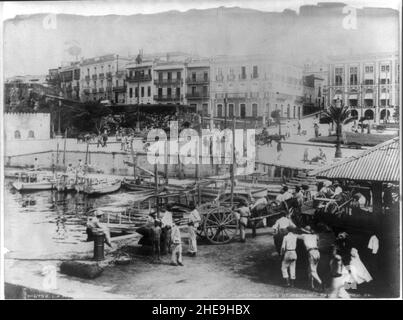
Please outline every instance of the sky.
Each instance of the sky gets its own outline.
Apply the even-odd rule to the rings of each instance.
[[[3,20],[14,18],[17,15],[21,15],[37,13],[64,13],[86,15],[97,15],[116,14],[127,15],[139,13],[148,14],[172,10],[185,11],[192,9],[202,9],[213,8],[221,6],[232,7],[236,6],[265,11],[282,11],[285,9],[292,9],[297,11],[301,5],[314,4],[321,2],[338,2],[335,0],[234,0],[130,0],[132,1],[125,0],[103,1],[95,0],[93,1],[57,1],[53,2],[49,1],[18,1],[3,2]],[[399,9],[401,4],[401,0],[350,0],[340,2],[359,8],[364,6],[371,7],[386,7]]]

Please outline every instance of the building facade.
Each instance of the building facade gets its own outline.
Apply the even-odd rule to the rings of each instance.
[[[153,82],[154,65],[154,61],[150,59],[151,60],[144,60],[139,63],[133,62],[126,64],[126,104],[153,104],[154,102],[153,96],[155,95],[155,88]]]
[[[190,107],[203,116],[207,116],[211,115],[210,92],[210,62],[207,60],[202,60],[198,61],[191,61],[186,64],[186,93],[185,97]]]
[[[234,116],[242,119],[249,118],[260,119],[265,123],[270,116],[272,111],[279,110],[282,117],[289,118],[298,118],[302,116],[303,93],[302,74],[302,68],[283,62],[274,60],[271,56],[257,55],[251,55],[236,57],[224,56],[212,58],[211,66],[211,96],[214,116],[220,118],[225,116],[230,117]]]
[[[62,93],[64,98],[74,100],[80,100],[80,67],[79,62],[74,62],[67,66],[59,67],[58,74],[59,74],[60,86],[61,93]]]
[[[6,141],[19,140],[45,140],[50,139],[50,134],[51,122],[50,113],[4,113],[4,133]]]
[[[81,80],[80,93],[81,101],[94,101],[107,100],[113,103],[126,103],[126,72],[125,68],[129,60],[127,57],[121,57],[115,54],[111,54],[98,57],[82,60],[80,64],[80,72]]]
[[[366,55],[330,57],[329,70],[329,80],[327,101],[329,105],[333,105],[337,99],[340,99],[344,105],[350,106],[352,115],[358,118],[364,117],[371,122],[378,124],[383,121],[392,119],[395,107],[399,105],[400,65],[400,61],[397,53],[380,53]]]

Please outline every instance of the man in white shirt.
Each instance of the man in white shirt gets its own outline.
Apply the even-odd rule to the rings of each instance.
[[[314,280],[322,287],[322,282],[317,272],[317,268],[320,258],[320,254],[318,246],[318,242],[319,240],[318,235],[314,233],[309,225],[301,229],[306,233],[297,237],[303,240],[306,249],[308,253],[309,266],[310,270],[309,271],[309,275],[310,285],[312,289],[315,289]]]
[[[368,245],[368,251],[369,260],[368,258],[369,265],[368,263],[370,273],[372,274],[374,279],[378,278],[377,277],[378,267],[378,259],[379,243],[379,239],[376,232],[374,232],[374,234],[370,237]]]
[[[285,285],[288,286],[294,287],[294,284],[296,276],[295,272],[297,256],[296,252],[297,238],[296,234],[294,232],[294,228],[288,227],[288,232],[284,237],[282,242],[281,251],[282,260],[281,267],[282,276],[285,281]]]
[[[273,226],[274,235],[273,237],[275,246],[278,253],[279,255],[281,251],[281,247],[284,235],[288,233],[287,229],[290,227],[296,228],[295,224],[293,223],[289,217],[287,217],[285,212],[283,212],[281,218],[278,219]]]
[[[177,265],[182,266],[183,266],[182,259],[182,251],[181,238],[181,234],[178,226],[175,222],[172,227],[171,237],[172,249],[171,264],[177,266]]]
[[[343,191],[343,190],[340,185],[339,182],[337,182],[337,181],[333,184],[335,188],[334,192],[333,197],[336,197],[337,195],[342,193]]]

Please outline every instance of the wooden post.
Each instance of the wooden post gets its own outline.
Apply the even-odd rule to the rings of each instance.
[[[156,204],[157,214],[157,218],[159,218],[159,205],[158,188],[158,165],[156,162],[154,165],[154,174],[155,188]]]
[[[65,167],[65,163],[66,147],[67,131],[67,127],[65,131],[64,144],[63,159],[63,164]]]
[[[131,142],[131,152],[133,164],[133,176],[135,180],[136,178],[136,174],[137,160],[137,156],[135,156],[134,151],[133,145],[134,139]]]
[[[375,182],[375,180],[372,184],[373,202],[373,214],[375,214],[378,218],[382,213],[382,182]]]

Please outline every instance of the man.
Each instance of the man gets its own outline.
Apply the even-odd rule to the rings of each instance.
[[[266,208],[268,204],[268,200],[269,198],[267,194],[265,197],[260,198],[254,202],[254,204],[250,206],[251,217],[258,217],[260,212],[266,209]],[[253,222],[252,220],[252,237],[255,237],[256,235],[256,224],[258,220],[254,220]],[[263,220],[263,225],[266,226],[266,222],[267,221]],[[265,213],[267,211],[264,211],[264,212]]]
[[[77,169],[78,173],[82,174],[84,172],[84,168],[81,158],[80,160],[79,158],[78,163]]]
[[[379,244],[379,240],[378,235],[376,231],[375,230],[369,240],[367,248],[368,248],[368,255],[369,269],[370,273],[374,276],[375,280],[377,278],[378,266],[378,258]]]
[[[99,218],[104,214],[99,210],[95,210],[92,215],[89,216],[86,226],[87,226],[87,234],[90,240],[91,237],[94,232],[98,232],[100,231],[104,233],[105,237],[105,242],[108,246],[112,248],[110,233],[109,228],[101,223],[100,224]]]
[[[67,168],[66,169],[66,173],[69,173],[67,174],[72,173],[73,173],[74,170],[71,163],[69,163]]]
[[[287,186],[283,186],[282,190],[283,190],[282,196],[281,199],[280,197],[281,201],[286,201],[292,198],[293,198],[293,196],[291,192],[289,190]]]
[[[189,241],[189,245],[188,252],[190,256],[195,257],[197,253],[197,233],[196,233],[199,226],[201,219],[200,215],[198,211],[193,204],[191,207],[192,210],[190,214],[188,226]]]
[[[161,253],[164,255],[170,251],[171,234],[173,223],[172,213],[169,211],[164,207],[161,208],[161,214],[162,212],[163,216],[161,220],[162,226],[162,248]]]
[[[333,196],[334,197],[342,193],[343,191],[343,189],[341,187],[339,182],[337,181],[335,182],[333,183],[335,184],[333,184],[335,188]]]
[[[297,131],[298,131],[297,133],[300,137],[301,133],[301,123],[302,122],[298,121]]]
[[[161,234],[162,232],[161,225],[162,225],[160,220],[159,219],[155,219],[154,221],[154,225],[152,227],[152,237],[151,239],[153,251],[153,258],[154,260],[157,254],[157,260],[159,261],[161,260],[160,255],[161,251],[160,253]]]
[[[179,228],[177,222],[174,222],[172,229],[171,235],[172,249],[171,265],[179,266],[183,266],[182,259],[182,253],[181,236]]]
[[[301,208],[304,202],[304,195],[300,186],[296,186],[295,189],[294,198],[297,200],[299,208]]]
[[[240,236],[241,240],[240,240],[243,244],[246,240],[246,229],[248,221],[248,219],[250,215],[250,210],[246,202],[242,201],[238,206],[238,207],[235,211],[239,214],[237,215],[239,222]]]
[[[276,249],[279,255],[281,253],[281,249],[282,243],[284,237],[287,232],[287,228],[291,227],[296,228],[295,224],[292,222],[290,218],[286,216],[286,212],[284,211],[283,211],[280,218],[276,221],[272,228],[273,228],[274,234],[274,241]]]
[[[319,137],[319,127],[317,123],[315,123],[314,126],[315,136],[316,138]]]
[[[318,243],[319,239],[317,233],[316,235],[309,225],[306,225],[302,230],[306,233],[298,237],[302,239],[308,253],[309,269],[309,279],[311,288],[315,290],[315,280],[321,288],[322,286],[322,282],[317,272],[317,269],[320,258],[320,253],[318,247]]]
[[[282,243],[281,250],[281,255],[282,259],[281,268],[283,278],[287,287],[289,286],[294,287],[294,284],[296,276],[295,273],[297,256],[296,252],[297,238],[296,234],[294,232],[294,227],[288,227],[287,230],[288,233],[284,236]]]

